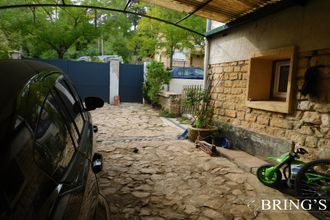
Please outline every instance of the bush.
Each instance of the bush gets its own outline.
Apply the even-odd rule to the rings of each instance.
[[[213,109],[211,105],[210,107],[210,95],[209,89],[188,88],[186,95],[186,100],[184,101],[184,105],[190,108],[194,108],[194,118],[193,127],[200,128],[208,128],[212,122],[213,114]]]
[[[145,98],[147,102],[150,100],[151,104],[159,104],[159,97],[158,95],[163,88],[164,84],[168,84],[170,80],[170,75],[169,71],[166,71],[163,64],[159,62],[153,61],[147,66],[147,74],[146,81],[143,86],[143,93]]]
[[[142,90],[143,97],[145,101],[147,104],[151,104],[151,101],[148,95],[148,91],[150,90],[150,86],[148,82],[145,82],[143,85],[143,92]]]

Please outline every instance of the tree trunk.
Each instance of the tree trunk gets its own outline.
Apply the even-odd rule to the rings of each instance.
[[[62,45],[56,50],[58,55],[58,59],[63,59],[64,57],[65,52],[66,54],[67,48],[64,46]]]
[[[169,68],[172,69],[173,65],[173,57],[174,51],[173,46],[170,51],[170,64]]]

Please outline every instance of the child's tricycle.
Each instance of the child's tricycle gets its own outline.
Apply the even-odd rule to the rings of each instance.
[[[275,187],[279,186],[283,179],[283,177],[289,187],[294,189],[298,198],[303,200],[307,199],[311,201],[316,201],[310,207],[305,209],[311,211],[317,217],[321,219],[330,219],[330,159],[320,159],[305,163],[299,160],[299,156],[308,153],[305,149],[299,147],[296,151],[294,148],[290,151],[278,157],[269,157],[269,159],[276,161],[278,165],[273,165],[269,164],[259,167],[257,171],[257,177],[265,186]]]
[[[262,166],[258,168],[257,173],[258,178],[263,184],[271,187],[275,187],[279,185],[282,181],[282,175],[287,182],[288,186],[292,187],[294,179],[300,169],[304,166],[304,162],[298,160],[300,154],[303,155],[309,153],[303,148],[299,148],[295,151],[288,152],[278,157],[268,157],[269,159],[277,162],[279,164],[275,165],[267,164]]]

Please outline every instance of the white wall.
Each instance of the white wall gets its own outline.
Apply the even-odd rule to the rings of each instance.
[[[218,35],[210,39],[210,56],[209,63],[212,64],[249,59],[251,54],[255,52],[289,46],[296,46],[300,52],[318,49],[330,48],[330,0],[311,0],[304,6],[294,6],[274,14],[261,19],[233,29],[227,32],[225,36]]]
[[[188,85],[203,85],[203,80],[201,79],[171,79],[169,85],[169,92],[177,93],[181,94],[183,89],[183,86]],[[167,91],[166,89],[165,87],[165,91]]]
[[[114,104],[114,97],[119,95],[119,66],[120,64],[119,60],[111,60],[109,66],[110,64],[110,87],[109,102],[110,104]]]

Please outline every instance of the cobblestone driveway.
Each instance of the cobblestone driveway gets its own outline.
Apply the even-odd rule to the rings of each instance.
[[[211,219],[312,219],[307,213],[256,212],[256,204],[262,198],[283,198],[280,193],[264,186],[259,183],[256,177],[239,169],[235,164],[222,157],[211,157],[195,148],[194,144],[186,140],[182,141],[175,139],[181,131],[167,125],[158,117],[158,113],[146,106],[135,104],[123,104],[119,106],[106,105],[102,108],[92,112],[94,124],[98,125],[99,129],[97,135],[98,149],[104,156],[104,169],[101,174],[100,183],[102,191],[109,203],[113,219],[196,219],[200,220]]]

